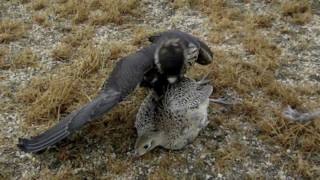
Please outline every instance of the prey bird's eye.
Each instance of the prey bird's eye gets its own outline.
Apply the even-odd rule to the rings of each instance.
[[[148,149],[149,147],[149,145],[147,144],[146,145],[145,144],[143,148],[145,149]]]

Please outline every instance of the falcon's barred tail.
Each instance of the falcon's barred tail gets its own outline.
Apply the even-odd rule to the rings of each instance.
[[[50,129],[43,133],[30,139],[19,139],[18,147],[25,152],[37,152],[42,150],[56,143],[65,138],[79,129],[88,122],[99,117],[116,105],[121,99],[120,93],[113,90],[109,90],[104,92],[97,96],[94,100],[90,102],[80,109],[73,112],[64,118],[56,125]]]

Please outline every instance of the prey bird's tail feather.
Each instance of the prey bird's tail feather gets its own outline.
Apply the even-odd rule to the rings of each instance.
[[[18,147],[25,152],[37,152],[42,150],[60,141],[76,131],[86,124],[86,123],[95,119],[101,116],[108,111],[113,107],[120,102],[121,98],[121,93],[113,90],[108,90],[98,95],[94,100],[90,102],[80,109],[73,112],[64,118],[56,125],[50,129],[39,135],[28,139],[19,139]]]

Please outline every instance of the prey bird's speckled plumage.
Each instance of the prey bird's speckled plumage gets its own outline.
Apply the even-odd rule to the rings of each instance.
[[[189,66],[196,62],[203,65],[211,63],[213,59],[212,53],[207,45],[197,38],[189,34],[177,30],[160,33],[149,38],[152,44],[130,55],[119,60],[111,74],[105,83],[99,94],[90,102],[85,105],[81,108],[71,113],[62,119],[58,124],[37,136],[27,139],[23,138],[19,139],[18,147],[25,152],[38,152],[56,143],[72,134],[89,122],[94,120],[101,116],[105,113],[109,111],[126,97],[136,88],[140,86],[151,88],[159,95],[163,94],[168,84],[175,83],[181,76]],[[160,66],[156,66],[155,58],[157,56]],[[163,55],[159,56],[160,51]],[[177,41],[172,39],[177,39]]]
[[[163,97],[159,99],[157,95],[154,91],[150,91],[149,95],[145,99],[140,108],[136,118],[135,126],[137,130],[138,136],[135,147],[135,152],[138,157],[158,146],[161,146],[165,148],[174,150],[183,148],[186,145],[194,140],[198,135],[201,129],[207,126],[208,122],[207,115],[207,111],[209,103],[209,96],[211,95],[213,88],[205,79],[197,82],[189,78],[185,77],[178,82],[169,86]]]

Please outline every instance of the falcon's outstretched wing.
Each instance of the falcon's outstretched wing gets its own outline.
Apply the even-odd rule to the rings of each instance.
[[[198,48],[199,52],[198,58],[197,58],[196,62],[200,64],[205,65],[210,64],[213,60],[213,54],[208,45],[196,37],[190,34],[177,30],[171,30],[173,31],[168,31],[162,32],[149,36],[148,39],[149,41],[154,43],[155,42],[162,41],[163,39],[178,38],[184,41],[184,42],[187,48],[189,44],[193,44]]]
[[[60,141],[76,131],[89,122],[101,116],[110,110],[137,87],[142,80],[145,73],[153,67],[153,56],[156,44],[149,46],[136,53],[122,59],[117,63],[113,71],[108,79],[105,83],[99,95],[92,101],[85,105],[80,109],[73,112],[64,118],[55,126],[37,136],[27,139],[19,139],[18,147],[25,152],[38,152]]]

